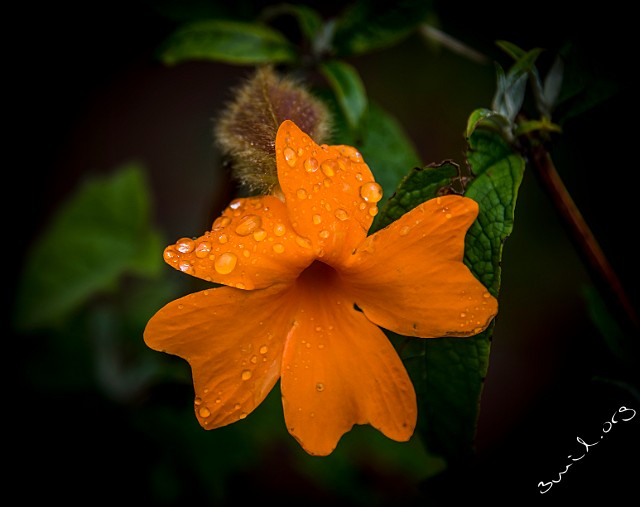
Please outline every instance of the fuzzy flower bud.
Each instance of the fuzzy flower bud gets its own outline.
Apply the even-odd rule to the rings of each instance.
[[[325,105],[293,79],[278,76],[271,67],[262,67],[235,92],[235,97],[218,119],[215,131],[216,141],[222,150],[230,159],[233,177],[254,193],[261,194],[273,193],[278,187],[275,152],[275,141],[278,128],[283,121],[292,120],[313,139],[319,142],[326,142],[330,131],[330,120],[329,113]]]

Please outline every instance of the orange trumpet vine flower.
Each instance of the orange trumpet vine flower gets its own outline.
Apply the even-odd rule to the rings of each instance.
[[[279,189],[272,195],[235,199],[215,222],[211,231],[196,239],[185,238],[166,248],[163,256],[170,265],[195,277],[225,285],[189,295],[168,304],[150,319],[143,336],[149,347],[185,358],[191,366],[195,391],[195,415],[206,430],[221,427],[244,418],[258,406],[279,380],[287,430],[309,454],[329,455],[343,435],[356,424],[370,424],[392,440],[407,441],[412,435],[418,418],[415,390],[400,358],[380,327],[413,337],[471,336],[485,329],[497,312],[497,302],[462,262],[465,233],[478,214],[477,202],[461,196],[448,195],[424,202],[387,227],[367,237],[383,192],[359,152],[350,146],[318,145],[288,119],[278,129],[275,146]]]

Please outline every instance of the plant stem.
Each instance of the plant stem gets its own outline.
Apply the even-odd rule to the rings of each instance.
[[[620,281],[596,239],[573,200],[558,173],[549,153],[542,143],[531,141],[530,153],[533,166],[550,196],[555,206],[571,233],[580,253],[583,257],[597,284],[603,287],[613,299],[613,308],[622,312],[634,331],[640,331],[640,320]]]

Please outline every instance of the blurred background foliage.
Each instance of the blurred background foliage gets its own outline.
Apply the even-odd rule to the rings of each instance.
[[[286,432],[277,388],[250,418],[209,433],[201,429],[193,415],[190,371],[183,361],[148,350],[141,339],[146,320],[166,302],[202,286],[161,263],[162,248],[181,236],[202,234],[237,190],[211,137],[215,119],[256,62],[181,60],[189,49],[175,42],[186,24],[215,18],[222,33],[259,20],[283,35],[274,39],[280,64],[295,63],[305,69],[322,62],[316,82],[336,89],[337,139],[361,148],[369,164],[397,153],[394,176],[383,182],[387,194],[412,166],[464,159],[466,119],[473,110],[490,106],[495,92],[497,62],[506,70],[514,61],[495,42],[502,39],[524,49],[541,48],[537,63],[545,75],[559,53],[565,58],[565,77],[553,121],[563,127],[550,146],[557,168],[636,307],[639,299],[636,253],[631,245],[636,232],[634,141],[630,69],[634,47],[628,8],[615,2],[592,9],[558,11],[554,1],[515,7],[512,2],[308,2],[291,7],[277,2],[147,1],[83,4],[36,4],[13,20],[29,20],[29,29],[18,23],[16,74],[25,85],[15,92],[18,165],[9,181],[18,181],[20,210],[8,219],[13,237],[24,237],[21,253],[10,272],[11,306],[9,352],[12,410],[9,438],[19,442],[11,456],[13,483],[34,500],[55,499],[74,504],[93,500],[139,501],[149,505],[229,505],[256,500],[309,505],[446,505],[466,499],[541,498],[536,484],[558,477],[581,435],[587,441],[599,439],[603,422],[622,405],[640,410],[637,342],[603,300],[537,176],[527,169],[520,192],[514,232],[504,246],[501,299],[478,424],[475,463],[462,469],[447,469],[443,460],[426,452],[418,438],[404,445],[389,441],[369,427],[355,427],[327,459],[307,456]],[[625,498],[633,492],[632,471],[624,465],[624,456],[638,456],[638,418],[616,428],[543,499],[586,498],[597,490],[611,498]]]

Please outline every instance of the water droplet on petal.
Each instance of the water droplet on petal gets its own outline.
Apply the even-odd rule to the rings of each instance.
[[[378,210],[377,206],[374,206],[369,209],[369,214],[373,217],[377,215],[378,214]]]
[[[279,253],[283,253],[284,251],[285,250],[283,245],[279,243],[275,244],[274,244],[272,248],[273,248],[274,252]]]
[[[296,194],[299,199],[304,199],[307,197],[307,193],[305,189],[303,188],[301,188],[296,191]]]
[[[296,242],[300,247],[305,248],[312,248],[312,246],[309,240],[305,238],[298,236],[296,238]]]
[[[195,247],[195,243],[192,239],[188,238],[182,238],[176,242],[176,244],[175,248],[181,253],[188,253],[192,252]]]
[[[186,261],[181,261],[178,266],[179,270],[183,272],[190,273],[190,274],[194,272],[193,266],[190,262]]]
[[[484,292],[482,296],[483,296],[483,298],[487,299],[491,297],[491,294],[488,292]]]
[[[445,215],[445,218],[449,219],[452,218],[452,214],[448,213]]]
[[[317,225],[321,223],[322,222],[322,218],[321,215],[317,214],[315,215],[313,215],[312,219],[314,224]]]
[[[283,150],[283,154],[285,159],[289,166],[294,167],[297,161],[297,156],[295,151],[289,147],[288,147]]]
[[[319,393],[320,392],[324,391],[324,384],[322,383],[317,383],[316,385],[316,389]]]
[[[216,259],[214,266],[216,271],[220,274],[229,274],[235,269],[237,261],[237,256],[233,253],[229,252],[225,252]]]
[[[318,234],[320,238],[325,239],[329,237],[330,233],[328,230],[323,230],[318,233]]]
[[[223,217],[219,217],[214,221],[212,229],[215,230],[219,230],[224,228],[227,226],[231,223],[231,219],[230,218],[226,216],[221,216]]]
[[[203,418],[208,418],[211,414],[210,410],[206,407],[200,407],[198,411],[199,415]]]
[[[400,236],[406,236],[410,231],[410,227],[406,226],[405,226],[401,228],[399,232]]]
[[[273,231],[276,236],[283,236],[286,232],[286,228],[283,224],[279,223],[276,223],[273,228]]]
[[[176,260],[178,256],[176,252],[175,251],[173,246],[168,246],[170,247],[165,248],[163,255],[165,261],[169,262],[174,261]]]
[[[196,397],[194,401],[194,404],[197,405],[201,405],[202,403],[202,399],[200,397]]]
[[[266,238],[267,234],[265,230],[261,229],[257,229],[253,234],[253,238],[257,241],[262,241]]]
[[[196,257],[200,258],[204,258],[208,256],[211,250],[211,243],[207,241],[203,241],[197,245],[195,249],[195,253]]]
[[[322,171],[327,177],[331,177],[335,175],[335,172],[337,164],[335,160],[331,159],[329,159],[322,163],[321,166]]]
[[[220,237],[219,235],[218,240],[220,244],[224,244],[228,242],[228,236],[225,234],[220,234]]]
[[[248,215],[243,217],[238,225],[235,230],[236,233],[241,236],[246,236],[252,233],[256,230],[261,226],[261,217],[257,215]]]
[[[268,347],[266,345],[262,345],[259,350],[260,354],[266,354],[268,351]]]
[[[244,370],[241,375],[242,380],[247,381],[245,380],[249,380],[252,376],[252,372],[249,370]]]
[[[335,215],[339,220],[344,221],[348,219],[349,217],[348,212],[345,210],[340,208],[336,210]]]
[[[382,189],[380,185],[374,181],[363,184],[360,188],[360,195],[364,200],[368,202],[375,203],[379,202],[382,198],[383,193]]]
[[[319,166],[318,160],[312,157],[311,157],[304,162],[304,166],[307,172],[316,172]]]

